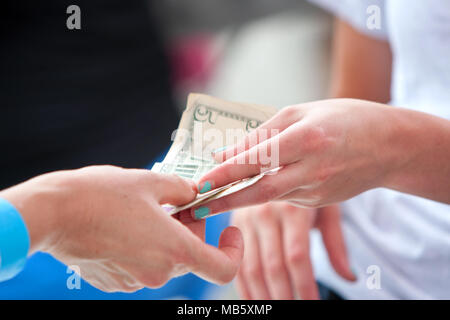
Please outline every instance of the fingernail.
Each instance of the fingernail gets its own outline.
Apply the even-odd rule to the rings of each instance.
[[[227,146],[223,146],[223,147],[218,148],[212,151],[213,154],[223,151],[227,149]]]
[[[210,211],[211,210],[207,207],[200,207],[194,210],[196,220],[197,219],[201,219],[209,215]]]
[[[210,182],[209,181],[205,181],[202,187],[201,186],[200,184],[199,187],[199,192],[200,194],[205,193],[211,190],[212,186]]]

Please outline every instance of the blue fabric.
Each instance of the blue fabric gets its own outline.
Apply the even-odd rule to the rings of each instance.
[[[30,242],[29,235],[25,223],[20,214],[12,204],[5,200],[0,198],[0,281],[8,280],[12,278],[22,270],[25,265],[28,253]]]
[[[164,299],[177,297],[191,299],[205,299],[215,290],[220,288],[203,280],[192,274],[173,279],[160,289],[143,289],[134,293],[105,293],[91,286],[82,280],[80,289],[73,289],[71,290],[67,288],[67,279],[73,274],[71,270],[68,272],[66,266],[49,255],[44,253],[38,252],[28,259],[28,261],[23,271],[14,278],[0,283],[0,299],[62,299],[66,300],[79,299],[104,299],[108,300],[123,299],[129,300]],[[229,214],[222,214],[207,219],[206,228],[206,242],[217,246],[220,233],[228,224],[229,218]],[[164,155],[162,154],[156,161],[161,161]]]

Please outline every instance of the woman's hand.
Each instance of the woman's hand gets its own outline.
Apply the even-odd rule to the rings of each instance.
[[[235,227],[228,228],[222,233],[219,249],[204,243],[204,221],[194,221],[188,212],[181,212],[174,218],[167,215],[160,205],[166,203],[181,205],[193,200],[196,194],[196,187],[191,183],[176,176],[156,174],[148,170],[124,169],[108,166],[100,166],[46,174],[1,192],[0,196],[13,203],[22,215],[29,230],[31,241],[31,251],[42,250],[49,253],[66,264],[78,266],[83,278],[96,287],[104,291],[135,291],[145,286],[154,288],[161,286],[171,278],[192,272],[207,280],[217,283],[224,283],[232,280],[238,269],[243,252],[241,233]]]
[[[314,277],[309,250],[309,235],[310,229],[315,227],[319,229],[331,263],[338,274],[350,281],[356,280],[350,268],[340,224],[340,215],[338,206],[333,206],[320,209],[305,209],[292,206],[284,202],[272,202],[268,204],[240,209],[234,212],[232,218],[232,223],[243,231],[245,247],[244,258],[238,274],[236,283],[241,297],[245,299],[292,299],[296,297],[304,299],[319,299],[316,281]]]
[[[383,186],[390,175],[400,164],[403,159],[396,151],[397,140],[393,133],[395,129],[394,116],[390,113],[394,108],[380,104],[352,99],[337,99],[309,103],[288,107],[282,110],[271,119],[252,132],[241,142],[215,154],[216,161],[224,162],[200,179],[199,191],[206,182],[216,188],[237,180],[253,176],[271,168],[282,166],[276,174],[267,175],[256,184],[238,193],[219,199],[207,204],[210,214],[221,212],[248,205],[260,204],[272,200],[287,200],[295,204],[306,207],[319,207],[345,200],[369,189]],[[274,134],[274,130],[278,130],[279,134]]]
[[[216,160],[223,163],[202,177],[199,183],[199,190],[203,190],[205,185],[213,189],[238,180],[254,176],[266,170],[280,166],[280,170],[274,174],[267,175],[253,185],[239,192],[208,203],[201,211],[212,214],[250,205],[259,204],[272,200],[287,200],[294,204],[306,207],[320,207],[346,200],[371,188],[384,187],[450,204],[449,182],[450,174],[450,121],[420,112],[362,100],[348,99],[332,99],[302,104],[285,108],[268,121],[247,135],[243,141],[215,154]]]

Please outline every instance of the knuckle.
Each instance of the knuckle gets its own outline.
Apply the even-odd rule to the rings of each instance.
[[[142,282],[144,283],[146,287],[154,288],[158,288],[163,286],[168,280],[168,276],[164,274],[154,274],[147,276],[145,280]]]
[[[122,292],[131,293],[136,291],[142,288],[142,287],[136,284],[134,284],[122,283],[120,291]]]
[[[133,293],[137,291],[142,289],[144,287],[139,286],[135,286],[133,287],[129,286],[127,287],[120,291],[122,291],[126,293]]]
[[[270,277],[276,277],[283,272],[284,268],[284,266],[282,262],[280,260],[276,259],[270,259],[266,264],[266,274]],[[273,257],[273,255],[270,256]]]
[[[288,266],[294,267],[296,266],[307,259],[309,254],[308,250],[305,246],[296,244],[297,245],[293,245],[287,253],[286,256],[286,262]]]
[[[304,125],[300,131],[301,142],[303,147],[302,147],[305,152],[312,153],[319,152],[324,150],[327,144],[327,139],[324,131],[321,127],[313,125]]]
[[[158,288],[162,286],[169,280],[169,276],[167,272],[158,270],[159,271],[155,270],[151,271],[147,271],[143,273],[142,272],[138,278],[137,277],[137,282],[141,284],[146,287],[153,288]],[[165,269],[169,269],[171,268],[167,268]]]
[[[328,167],[321,167],[317,169],[314,175],[314,181],[319,184],[320,184],[328,180],[333,174],[333,170],[332,170]]]
[[[188,188],[190,187],[188,181],[177,175],[172,173],[172,174],[169,175],[170,179],[172,179],[176,184],[181,185],[186,188]]]
[[[110,287],[99,287],[97,288],[104,292],[109,293],[114,293],[119,291],[118,289]]]
[[[298,106],[292,105],[291,105],[282,109],[281,112],[284,117],[291,118],[297,115],[298,113]]]
[[[263,277],[263,275],[261,267],[257,264],[250,264],[243,268],[243,274],[251,281],[257,281]]]
[[[180,186],[183,190],[184,188],[183,195],[187,198],[191,197],[195,193],[193,189],[193,185],[186,179],[179,176],[175,174],[170,174],[170,176],[174,184],[175,185]]]
[[[259,217],[258,217],[261,222],[265,223],[269,223],[269,224],[273,222],[274,221],[274,217],[273,213],[269,210],[265,209],[262,209],[259,213]]]

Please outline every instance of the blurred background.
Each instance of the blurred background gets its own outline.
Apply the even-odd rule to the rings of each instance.
[[[25,0],[5,0],[1,5],[2,36],[0,94],[3,104],[4,125],[0,128],[1,146],[8,156],[1,157],[0,188],[4,188],[44,172],[105,163],[129,167],[151,167],[152,162],[161,160],[170,143],[170,133],[175,129],[189,92],[207,93],[227,100],[281,107],[326,97],[328,85],[331,19],[327,14],[303,0],[192,0],[188,1],[166,0],[153,1],[83,0],[74,1],[58,0],[31,1]],[[158,291],[145,289],[133,294],[105,294],[83,282],[81,290],[67,290],[66,283],[69,272],[64,265],[42,252],[30,258],[24,271],[15,278],[0,284],[0,299],[168,299],[175,298],[198,299],[238,299],[232,285],[217,287],[191,275],[172,280]],[[229,213],[207,219],[207,242],[216,245],[221,230],[228,225]],[[66,30],[67,5],[77,4],[81,9],[81,30]]]
[[[152,2],[152,12],[164,37],[174,71],[174,87],[180,107],[184,109],[187,93],[194,91],[208,93],[228,100],[243,101],[280,107],[292,104],[323,98],[328,85],[331,20],[328,14],[304,0],[249,0],[245,1],[233,0],[224,1],[218,0],[207,1],[195,0],[183,3],[173,0]]]

